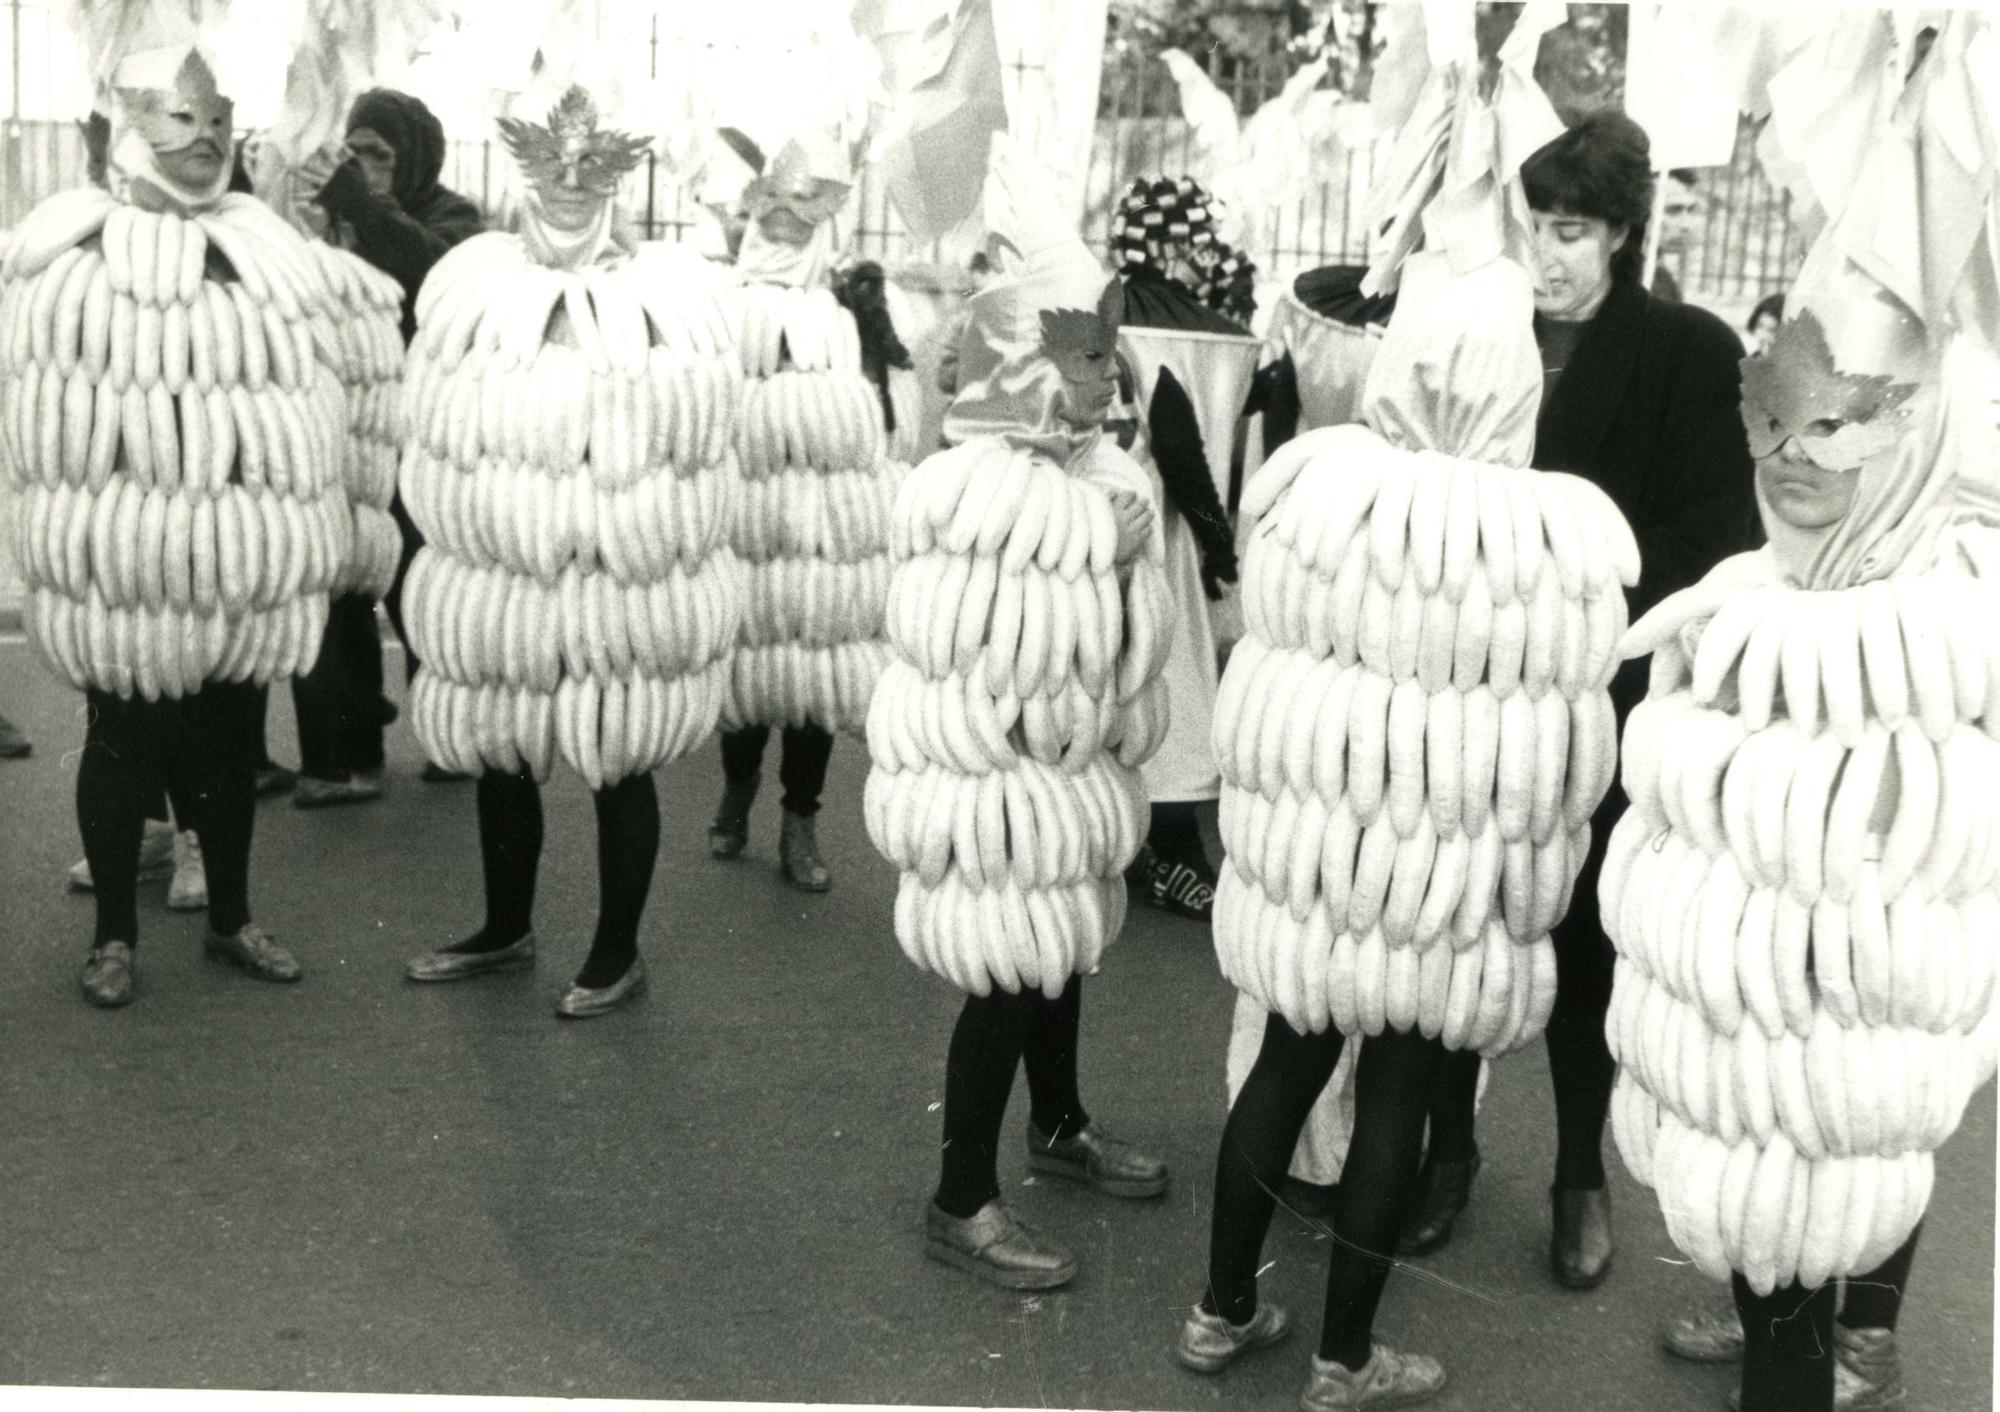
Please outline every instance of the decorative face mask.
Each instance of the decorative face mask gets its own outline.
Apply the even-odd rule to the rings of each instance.
[[[1742,414],[1752,456],[1761,461],[1776,455],[1790,439],[1819,468],[1850,472],[1895,446],[1903,433],[1908,412],[1904,405],[1917,390],[1917,383],[1894,383],[1889,375],[1847,373],[1838,369],[1823,324],[1807,309],[1781,325],[1765,355],[1743,360]]]
[[[157,86],[118,87],[115,92],[126,130],[138,134],[157,156],[168,156],[204,142],[210,144],[218,160],[226,159],[233,139],[233,102],[219,92],[214,75],[198,53],[190,48],[171,77]]]
[[[1116,342],[1123,315],[1124,293],[1122,282],[1113,278],[1107,284],[1094,311],[1064,308],[1040,310],[1040,350],[1061,375],[1064,385],[1059,415],[1076,427],[1100,425],[1116,396]]]
[[[572,85],[541,125],[506,118],[499,121],[503,138],[538,198],[545,218],[561,228],[579,229],[590,224],[616,195],[624,177],[640,165],[651,139],[602,128],[596,104],[583,88]]]
[[[788,141],[770,165],[744,192],[749,215],[767,239],[783,244],[804,245],[815,230],[838,213],[846,199],[852,183],[826,174],[830,164],[823,154],[818,162],[798,140]]]

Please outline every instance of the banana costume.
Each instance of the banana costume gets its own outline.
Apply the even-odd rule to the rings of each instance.
[[[126,56],[115,77],[122,135],[112,154],[113,191],[81,188],[48,198],[21,223],[0,257],[0,462],[21,494],[17,533],[29,638],[69,684],[152,701],[194,695],[207,680],[263,682],[308,671],[318,652],[331,590],[351,555],[352,523],[341,473],[345,414],[339,382],[314,333],[334,299],[310,248],[260,201],[227,191],[228,157],[207,189],[188,191],[163,174],[150,141],[170,142],[174,110],[227,118],[228,104],[193,42]]]
[[[1396,318],[1376,359],[1363,405],[1368,424],[1313,430],[1282,447],[1246,489],[1243,514],[1255,522],[1241,588],[1248,632],[1227,666],[1216,708],[1215,745],[1224,781],[1220,821],[1227,858],[1215,907],[1216,949],[1223,974],[1304,1035],[1334,1027],[1350,1036],[1416,1030],[1451,1047],[1499,1056],[1539,1035],[1555,996],[1551,927],[1562,917],[1589,838],[1589,819],[1612,779],[1616,749],[1608,686],[1638,561],[1630,530],[1601,491],[1578,477],[1527,470],[1538,392],[1526,271],[1504,259],[1458,276],[1439,255],[1411,257]]]
[[[1171,613],[1158,522],[1136,559],[1121,565],[1113,492],[1152,502],[1150,477],[1099,431],[1109,396],[1122,287],[1048,211],[1033,235],[1014,232],[1001,277],[974,296],[960,360],[960,389],[945,422],[950,447],[924,460],[901,485],[888,531],[896,566],[887,605],[890,658],[871,705],[866,726],[872,764],[863,801],[871,840],[903,873],[894,910],[897,939],[911,962],[976,995],[1036,988],[1053,1001],[1074,975],[1091,973],[1124,922],[1124,874],[1145,832],[1146,798],[1139,772],[1167,727],[1162,679]],[[1002,160],[995,181],[1017,186],[1027,178]]]
[[[1822,542],[1773,520],[1771,547],[1726,562],[1633,626],[1626,655],[1652,654],[1651,689],[1626,726],[1624,783],[1633,805],[1614,830],[1600,888],[1608,931],[1621,954],[1607,1031],[1620,1070],[1611,1110],[1627,1168],[1657,1190],[1673,1241],[1714,1279],[1740,1270],[1757,1293],[1869,1272],[1909,1237],[1930,1198],[1934,1151],[1955,1130],[1970,1095],[1993,1073],[1995,960],[1990,940],[2000,919],[2000,823],[1987,766],[2000,767],[2000,641],[1993,620],[1994,531],[1950,520],[1957,468],[1990,464],[1996,444],[1976,394],[1952,376],[1898,408],[1921,374],[1921,337],[1882,300],[1845,298],[1806,288],[1766,358],[1746,362],[1745,414],[1755,451],[1774,456],[1792,433],[1823,416],[1846,424],[1807,454],[1859,477],[1855,506]],[[1884,367],[1880,348],[1917,342],[1885,364],[1911,377],[1850,377],[1839,369]]]
[[[400,334],[402,291],[397,281],[352,253],[318,240],[307,244],[334,299],[330,314],[313,324],[322,359],[334,369],[346,396],[346,436],[342,463],[351,513],[350,548],[331,588],[379,600],[392,584],[402,550],[401,534],[389,510],[395,494],[400,456],[400,386],[404,351]]]
[[[902,468],[892,461],[882,394],[864,370],[861,330],[827,282],[832,218],[848,188],[846,157],[836,140],[817,133],[788,142],[752,185],[752,217],[737,258],[729,311],[748,382],[735,438],[740,477],[730,529],[732,546],[745,567],[743,613],[723,715],[723,727],[814,724],[830,732],[860,731],[886,658],[883,613],[889,585],[888,516]],[[904,458],[918,420],[914,383],[891,379]],[[798,245],[767,238],[761,216],[774,204],[811,233]]]
[[[404,501],[427,541],[405,583],[405,619],[421,668],[412,686],[412,721],[429,756],[462,772],[525,770],[545,781],[558,755],[596,790],[681,756],[708,737],[723,701],[738,609],[736,570],[726,539],[740,370],[719,288],[699,257],[653,243],[628,254],[610,243],[610,190],[587,231],[543,233],[532,192],[523,234],[484,233],[452,249],[423,284],[402,388]],[[508,122],[503,131],[533,181],[568,143],[597,143],[611,190],[645,144],[600,130],[590,97],[573,87],[542,127]]]

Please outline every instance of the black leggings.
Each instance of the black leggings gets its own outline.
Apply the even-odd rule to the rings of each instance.
[[[396,571],[389,587],[383,598],[383,605],[393,629],[403,646],[406,682],[413,682],[419,663],[411,649],[402,609],[402,593],[412,562],[426,541],[407,510],[401,496],[397,494],[392,501],[389,511],[400,532],[401,551]]]
[[[1444,1048],[1418,1034],[1387,1031],[1362,1045],[1356,1072],[1355,1125],[1337,1196],[1319,1355],[1359,1370],[1371,1357],[1373,1318],[1390,1271],[1408,1191],[1415,1182],[1422,1150],[1425,1099],[1435,1081]],[[1217,1160],[1206,1309],[1238,1325],[1249,1321],[1257,1308],[1257,1271],[1276,1200],[1306,1118],[1331,1076],[1345,1041],[1339,1031],[1301,1037],[1279,1014],[1269,1016],[1259,1056],[1227,1119]]]
[[[784,790],[783,807],[793,813],[807,817],[817,813],[835,737],[817,725],[783,727],[780,780]],[[721,733],[723,763],[726,781],[739,784],[757,779],[771,730],[770,726],[752,726]]]
[[[1011,994],[996,989],[986,997],[968,995],[950,1040],[946,1080],[941,1174],[935,1202],[948,1216],[968,1218],[998,1196],[997,1158],[1000,1133],[1017,1066],[1025,1063],[1030,1091],[1032,1122],[1045,1136],[1067,1138],[1089,1123],[1079,1097],[1077,1069],[1081,977],[1072,976],[1058,1000],[1049,1001],[1038,988]]]
[[[356,772],[377,770],[384,763],[383,728],[388,718],[383,690],[383,652],[372,599],[348,593],[332,599],[320,653],[311,674],[293,680],[292,688],[298,728],[301,775],[318,780],[345,780]]]
[[[234,934],[250,921],[248,877],[255,810],[255,776],[264,692],[253,685],[208,682],[193,696],[150,703],[93,690],[87,693],[88,726],[76,784],[77,821],[93,880],[96,909],[94,946],[114,940],[137,944],[137,857],[145,822],[162,791],[171,796],[178,827],[198,833],[207,882],[209,927],[219,934]]]
[[[636,958],[639,924],[649,892],[659,843],[660,815],[653,775],[641,772],[593,794],[597,821],[600,906],[592,947],[576,983],[595,989],[620,979]],[[488,770],[479,776],[476,791],[487,919],[481,931],[452,949],[470,951],[497,949],[518,940],[531,930],[539,861],[545,835],[540,789],[530,774]]]
[[[1203,871],[1210,870],[1210,865],[1200,833],[1196,804],[1189,802],[1151,804],[1147,842],[1156,856],[1170,863],[1184,863]]]
[[[1753,1292],[1740,1273],[1732,1276],[1732,1288],[1745,1339],[1742,1391],[1742,1412],[1819,1412],[1834,1406],[1835,1372],[1832,1329],[1836,1321],[1849,1329],[1895,1328],[1922,1227],[1920,1223],[1903,1245],[1871,1273],[1807,1290],[1794,1283],[1761,1298]]]

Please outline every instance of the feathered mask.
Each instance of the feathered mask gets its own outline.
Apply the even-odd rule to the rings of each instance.
[[[530,186],[545,192],[562,187],[573,172],[578,187],[594,196],[609,200],[615,196],[624,177],[641,165],[651,139],[601,127],[597,104],[581,86],[571,86],[551,110],[544,125],[511,118],[498,120],[502,137]]]

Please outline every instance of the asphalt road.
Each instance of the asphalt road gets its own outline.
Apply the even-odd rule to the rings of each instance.
[[[1213,1380],[1182,1373],[1169,1354],[1178,1319],[1200,1291],[1231,997],[1201,930],[1139,911],[1085,997],[1084,1096],[1096,1117],[1168,1158],[1175,1183],[1163,1201],[1129,1205],[1029,1179],[1014,1144],[1027,1106],[1018,1088],[1002,1182],[1022,1213],[1079,1250],[1084,1272],[1069,1291],[1024,1299],[922,1260],[917,1227],[935,1172],[943,1062],[956,993],[906,964],[889,931],[893,878],[861,828],[859,743],[838,747],[821,831],[836,890],[803,898],[775,875],[776,787],[768,785],[745,860],[708,861],[703,832],[720,778],[713,747],[661,774],[665,843],[642,942],[654,987],[638,1004],[589,1024],[558,1023],[550,1005],[583,956],[596,901],[591,812],[580,782],[553,783],[538,918],[543,958],[536,973],[420,990],[399,978],[405,957],[478,925],[479,893],[470,788],[422,786],[408,731],[392,732],[392,787],[376,805],[306,815],[274,801],[258,817],[254,905],[308,968],[298,987],[264,987],[201,960],[199,919],[167,913],[157,885],[142,901],[141,999],[120,1013],[87,1008],[74,981],[89,939],[89,904],[61,887],[77,848],[71,803],[79,704],[14,637],[0,640],[0,707],[35,738],[36,754],[0,774],[0,1383],[1029,1406],[1290,1409],[1307,1373],[1306,1336]],[[1377,1335],[1444,1358],[1454,1381],[1439,1409],[1720,1409],[1733,1372],[1674,1364],[1655,1343],[1665,1314],[1717,1292],[1673,1251],[1651,1198],[1613,1164],[1619,1263],[1600,1291],[1564,1293],[1542,1271],[1552,1119],[1540,1048],[1500,1067],[1481,1124],[1487,1164],[1454,1246],[1392,1279]],[[1985,1408],[1992,1400],[1995,1101],[1987,1089],[1944,1154],[1903,1332],[1913,1408]],[[1317,1327],[1325,1238],[1282,1212],[1268,1244],[1263,1290]],[[273,706],[273,749],[290,758],[290,707]]]

